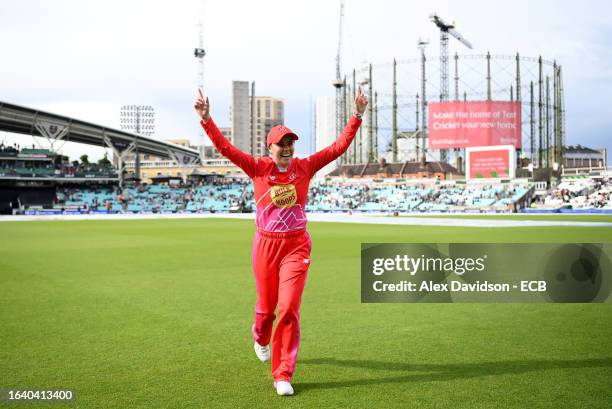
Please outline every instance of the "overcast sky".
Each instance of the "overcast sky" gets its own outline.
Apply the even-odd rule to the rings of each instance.
[[[156,109],[156,139],[189,138],[195,143],[199,141],[199,126],[192,108],[197,80],[197,68],[193,50],[198,41],[198,0],[176,1],[57,0],[53,1],[0,0],[0,32],[2,56],[0,64],[0,100],[82,119],[107,126],[119,128],[119,111],[122,104],[150,104]],[[424,2],[347,0],[345,12],[343,68],[348,69],[368,61],[378,63],[417,57],[416,39],[424,36],[432,41],[428,54],[438,55],[438,31],[427,17],[433,10],[449,21],[457,21],[459,31],[475,45],[473,53],[515,54],[539,56],[556,61],[563,66],[567,117],[567,142],[612,150],[610,131],[612,127],[612,8],[607,1],[433,1]],[[206,94],[210,96],[212,113],[219,125],[228,125],[232,80],[256,81],[256,94],[285,98],[286,124],[303,137],[298,144],[298,154],[305,154],[313,148],[308,140],[313,126],[311,102],[318,95],[332,95],[338,32],[339,1],[244,0],[207,0],[205,10]],[[95,159],[102,155],[101,150],[81,146],[63,148],[72,158],[86,152]],[[2,132],[0,140],[18,140]],[[452,43],[451,51],[465,52]]]

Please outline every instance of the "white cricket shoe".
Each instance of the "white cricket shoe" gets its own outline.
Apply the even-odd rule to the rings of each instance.
[[[278,395],[285,396],[289,396],[294,394],[294,390],[290,382],[284,381],[276,381],[278,382],[274,382],[274,386],[276,389]]]
[[[270,349],[269,345],[263,346],[260,345],[256,342],[254,342],[254,349],[257,356],[260,361],[265,362],[269,360],[270,358]]]

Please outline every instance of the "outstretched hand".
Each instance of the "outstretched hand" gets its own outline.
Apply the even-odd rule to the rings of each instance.
[[[357,94],[355,98],[354,104],[354,108],[357,113],[362,114],[364,113],[366,108],[368,104],[368,99],[366,95],[364,93],[361,87],[358,87]]]
[[[210,119],[210,115],[209,110],[210,106],[208,97],[204,97],[202,90],[198,88],[198,95],[195,102],[194,107],[196,112],[202,120],[207,121]]]

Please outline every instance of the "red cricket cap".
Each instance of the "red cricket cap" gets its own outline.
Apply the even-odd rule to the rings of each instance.
[[[283,125],[277,125],[271,129],[267,137],[267,144],[268,148],[272,143],[278,144],[284,136],[289,135],[293,136],[293,140],[299,140],[298,136],[292,130],[287,127]]]

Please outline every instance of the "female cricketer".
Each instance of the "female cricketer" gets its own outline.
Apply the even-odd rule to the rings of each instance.
[[[271,358],[269,344],[271,340],[272,374],[278,395],[292,395],[294,391],[290,383],[296,364],[300,333],[299,321],[301,298],[310,264],[311,240],[306,228],[307,219],[305,209],[310,181],[317,171],[344,153],[349,147],[361,123],[361,118],[369,102],[360,87],[354,102],[353,115],[337,140],[330,146],[304,159],[294,158],[294,142],[299,137],[284,125],[274,126],[269,133],[266,141],[270,157],[254,157],[233,146],[222,134],[210,116],[209,99],[199,90],[194,107],[201,120],[202,126],[218,151],[245,172],[253,181],[256,206],[256,232],[253,245],[252,261],[258,298],[255,307],[255,316],[252,331],[256,355],[263,362]],[[272,328],[278,306],[278,318],[273,337]]]

